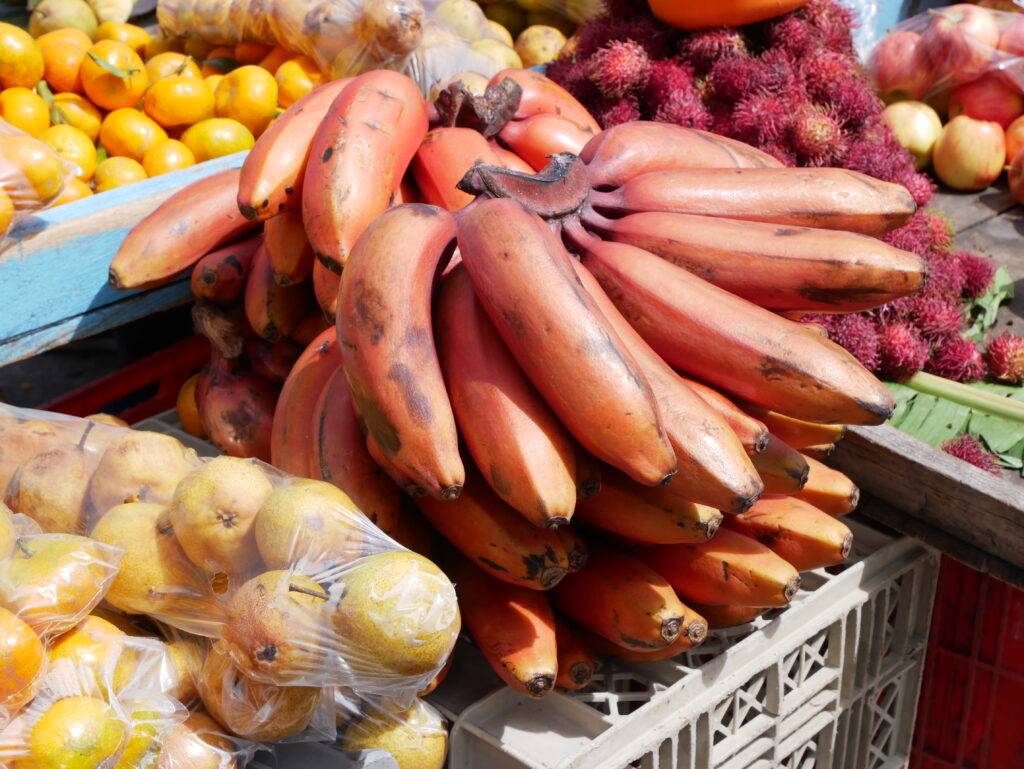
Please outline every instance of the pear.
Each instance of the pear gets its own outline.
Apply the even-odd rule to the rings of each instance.
[[[41,420],[31,420],[22,422],[9,417],[0,417],[0,492],[5,490],[18,467],[30,456],[58,442],[68,429],[64,424],[53,423]]]
[[[169,685],[165,690],[166,694],[187,706],[198,700],[197,682],[200,675],[207,651],[207,643],[200,638],[187,635],[182,635],[167,642],[166,646],[171,666]]]
[[[176,626],[214,628],[223,620],[223,608],[216,597],[206,574],[189,560],[181,547],[170,522],[167,507],[157,504],[136,502],[118,505],[107,511],[95,525],[92,535],[97,541],[123,548],[124,552],[121,569],[107,593],[106,601],[115,608],[131,614],[149,614]]]
[[[33,698],[39,686],[46,658],[44,647],[38,635],[22,620],[6,609],[0,608],[0,649],[4,650],[0,658],[0,725],[2,725]]]
[[[128,431],[116,438],[105,450],[93,476],[90,488],[90,500],[97,515],[102,515],[112,507],[130,501],[136,501],[168,504],[171,500],[176,486],[199,462],[194,450],[188,449],[173,437],[155,432]]]
[[[170,521],[186,554],[197,565],[209,572],[248,573],[258,570],[261,564],[253,527],[258,511],[274,489],[266,475],[253,460],[219,456],[207,462],[201,468],[190,473],[179,483],[170,505]]]
[[[130,428],[129,423],[120,418],[110,414],[101,412],[85,417],[85,419],[96,423],[114,427]]]
[[[28,30],[33,37],[37,37],[48,32],[65,28],[72,28],[80,30],[92,38],[95,34],[98,24],[96,16],[85,0],[42,0],[34,9],[29,19]]]
[[[327,651],[334,645],[330,640],[333,633],[326,610],[329,596],[323,588],[310,578],[287,571],[268,571],[244,583],[230,600],[223,638],[235,663],[243,673],[256,680],[281,685],[307,682],[318,675],[329,658]]]
[[[100,543],[82,536],[67,534],[42,534],[18,538],[13,553],[0,563],[0,604],[17,614],[43,637],[58,635],[75,626],[102,598],[118,570],[120,559],[118,554]]]
[[[141,769],[151,767],[155,762],[161,749],[161,737],[163,732],[177,720],[180,704],[167,698],[160,698],[146,691],[140,697],[136,691],[128,701],[120,703],[130,711],[130,731],[122,754],[112,769]]]
[[[366,707],[361,718],[351,723],[342,734],[340,745],[343,751],[382,750],[389,752],[396,762],[399,769],[443,769],[447,751],[447,731],[444,720],[436,710],[421,700],[416,700],[410,708],[403,710],[395,708]]]
[[[7,505],[0,501],[0,559],[4,559],[11,554],[15,546],[15,542],[17,535],[13,518],[13,513]]]
[[[324,689],[316,687],[282,686],[258,683],[242,675],[234,666],[223,642],[216,642],[206,658],[198,685],[199,692],[207,711],[223,726],[238,736],[258,742],[274,742],[305,730],[320,703]]]
[[[144,637],[152,637],[159,633],[146,617],[139,615],[130,615],[102,604],[93,609],[90,616],[95,616],[106,621],[129,636]]]
[[[85,509],[90,479],[96,464],[95,456],[77,445],[64,444],[45,449],[31,456],[21,465],[8,487],[5,501],[15,513],[22,513],[36,521],[44,532],[86,533],[89,528]]]
[[[347,563],[365,554],[367,543],[376,531],[370,522],[346,494],[331,484],[322,481],[292,478],[269,496],[260,511],[255,524],[256,543],[266,565],[272,569],[287,569],[301,564],[303,569],[315,572],[331,566]]]
[[[112,706],[100,699],[86,696],[70,696],[55,701],[40,716],[32,726],[28,736],[26,767],[34,769],[101,769],[111,765],[124,748],[128,737],[129,727],[118,715]]]
[[[223,728],[205,713],[201,711],[191,712],[186,720],[173,726],[164,735],[161,749],[153,769],[235,769],[237,765],[235,745],[225,734]]]
[[[448,658],[460,630],[460,617],[454,587],[441,570],[429,560],[417,554],[403,550],[374,554],[357,562],[340,578],[345,590],[333,614],[335,629],[344,644],[340,653],[356,676],[372,686],[374,682],[392,675],[433,677]]]

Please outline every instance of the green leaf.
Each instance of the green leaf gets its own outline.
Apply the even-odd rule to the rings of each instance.
[[[995,324],[999,308],[1002,304],[1012,298],[1014,294],[1013,281],[1005,267],[1001,266],[996,270],[991,285],[984,295],[974,300],[966,311],[969,327],[965,335],[974,341],[982,341],[986,331]]]
[[[1024,440],[1024,426],[1018,422],[1000,417],[976,412],[972,414],[968,426],[968,432],[975,437],[982,439],[994,453],[1005,453]]]
[[[897,427],[903,431],[933,446],[937,447],[946,441],[963,433],[967,427],[972,413],[968,407],[926,394],[918,394],[907,410]]]
[[[133,75],[141,71],[139,68],[130,68],[127,70],[122,69],[95,54],[94,52],[90,51],[87,54],[91,60],[103,69],[117,77],[123,79],[128,79]]]
[[[211,68],[226,74],[241,66],[240,62],[231,57],[222,56],[204,60],[203,65]]]
[[[101,146],[97,148],[97,160],[96,158],[97,165],[108,158],[107,150]]]

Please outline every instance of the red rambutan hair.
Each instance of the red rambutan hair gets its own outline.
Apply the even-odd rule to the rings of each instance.
[[[714,99],[723,104],[732,104],[743,98],[746,94],[759,91],[767,85],[771,75],[764,63],[759,60],[740,55],[734,55],[720,60],[713,66],[708,76],[708,91]]]
[[[742,140],[759,146],[779,141],[785,134],[793,120],[792,112],[784,100],[772,93],[761,92],[747,96],[738,102],[732,115],[733,127],[732,135]]]
[[[880,338],[876,324],[867,316],[860,314],[835,315],[826,326],[830,339],[841,346],[853,355],[868,370],[874,371],[878,368],[880,360],[879,353]]]
[[[971,382],[980,380],[985,376],[986,366],[976,343],[968,339],[956,336],[949,336],[938,341],[934,346],[925,368],[931,373],[957,382]]]
[[[883,324],[879,329],[879,364],[877,372],[888,379],[898,382],[905,380],[922,369],[928,360],[929,346],[916,329],[905,321],[896,321],[891,323]]]
[[[716,28],[692,33],[684,38],[680,44],[680,54],[698,73],[705,74],[721,59],[736,54],[745,54],[747,50],[747,43],[742,33],[736,28]]]
[[[985,351],[985,360],[988,366],[989,374],[998,380],[1014,384],[1021,384],[1024,380],[1024,338],[1009,332],[1005,332],[989,341]]]
[[[914,297],[911,301],[908,314],[922,334],[928,339],[935,339],[957,334],[961,330],[964,321],[963,312],[958,302],[951,297],[944,297],[929,293],[925,293]]]
[[[942,451],[956,458],[973,465],[993,475],[1000,475],[1000,469],[997,457],[985,448],[978,439],[968,435],[963,435],[944,442],[941,447]]]
[[[988,289],[992,283],[996,269],[995,263],[991,260],[980,255],[967,252],[959,252],[954,255],[958,262],[964,277],[963,284],[963,295],[972,299],[982,296]]]
[[[651,69],[651,61],[642,46],[632,40],[612,41],[595,53],[588,62],[588,75],[602,95],[608,98],[620,98],[644,86],[649,78]]]

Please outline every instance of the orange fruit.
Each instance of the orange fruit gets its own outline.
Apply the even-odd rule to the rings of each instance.
[[[76,201],[94,195],[93,191],[89,185],[76,177],[74,177],[68,180],[61,194],[51,203],[51,207],[55,207]]]
[[[149,82],[141,58],[125,43],[112,40],[103,40],[94,44],[88,51],[81,68],[82,85],[85,93],[93,103],[104,109],[111,110],[135,106],[142,97]]]
[[[107,21],[99,25],[94,36],[95,41],[111,40],[123,43],[141,56],[151,38],[150,34],[143,28],[133,24]]]
[[[234,70],[226,75],[218,85],[215,95],[215,110],[218,117],[234,119],[246,126],[254,136],[259,136],[276,115],[278,90],[276,81],[270,73],[256,65],[247,65]]]
[[[78,93],[57,93],[51,106],[51,114],[60,122],[76,127],[85,133],[94,144],[98,139],[102,118],[100,111],[89,101]]]
[[[240,42],[234,47],[233,56],[241,65],[258,64],[274,50],[274,46],[253,42]]]
[[[145,68],[150,86],[162,78],[179,75],[201,79],[201,75],[199,67],[191,57],[178,52],[162,52],[146,61]]]
[[[211,75],[204,76],[204,81],[207,85],[212,95],[215,94],[217,87],[224,77],[224,75],[218,74]]]
[[[123,186],[132,184],[147,178],[144,168],[138,161],[127,157],[110,157],[98,164],[94,176],[94,182],[97,193]]]
[[[73,41],[70,36],[59,36],[59,32],[52,32],[40,37],[37,42],[44,59],[44,78],[53,91],[82,93],[81,66],[91,42],[84,46],[79,45],[77,40]]]
[[[323,79],[320,70],[312,60],[305,56],[298,56],[282,64],[276,71],[275,78],[278,88],[278,102],[281,107],[286,108],[321,84]]]
[[[100,142],[110,156],[128,157],[140,162],[147,150],[157,143],[167,139],[167,135],[163,128],[143,112],[130,108],[122,108],[110,112],[103,120],[99,136]]]
[[[100,698],[76,695],[55,700],[34,722],[29,732],[26,746],[28,755],[23,764],[38,769],[85,769],[113,766],[124,749],[129,735],[129,726],[111,705]]]
[[[234,59],[234,49],[229,47],[220,46],[210,49],[203,59],[199,59],[202,63],[201,70],[203,76],[215,74],[226,74],[231,67],[237,65],[237,60]]]
[[[64,160],[75,167],[75,177],[83,181],[87,181],[92,178],[97,160],[97,154],[95,146],[86,134],[81,130],[69,125],[55,125],[45,130],[40,136],[40,140],[52,147]]]
[[[59,40],[68,43],[75,45],[86,50],[93,45],[93,40],[84,32],[76,28],[68,27],[46,33],[36,38],[37,45],[42,46]]]
[[[254,145],[255,140],[249,129],[239,122],[228,118],[212,118],[200,122],[188,128],[181,136],[181,140],[192,152],[197,162],[203,162],[210,159],[249,149]]]
[[[148,177],[152,177],[191,166],[195,164],[195,157],[190,149],[180,141],[173,139],[168,139],[155,145],[148,150],[143,158],[142,165]]]
[[[275,74],[278,68],[286,61],[293,58],[293,54],[280,46],[276,46],[259,62],[259,66],[267,70],[272,74]]]
[[[45,653],[41,640],[29,625],[5,608],[0,607],[0,648],[3,652],[0,656],[0,712],[12,715],[22,708],[34,696],[41,678],[45,657]]]
[[[41,96],[24,87],[13,87],[0,91],[0,118],[19,129],[32,136],[39,136],[50,124],[49,110]]]
[[[177,397],[176,406],[179,419],[184,430],[194,436],[206,439],[207,435],[199,413],[195,395],[198,382],[199,374],[194,374],[182,386]]]
[[[14,205],[9,195],[4,191],[3,187],[0,187],[0,239],[2,239],[11,226],[14,215]]]
[[[0,88],[20,87],[33,88],[43,76],[44,68],[43,56],[36,42],[25,30],[8,23],[0,22]]]
[[[147,114],[163,127],[189,126],[213,116],[214,98],[205,82],[199,78],[187,75],[174,75],[161,79],[149,87],[144,99],[144,109]]]
[[[183,48],[183,41],[179,38],[171,37],[167,37],[162,31],[158,31],[156,34],[152,35],[144,47],[142,54],[143,58],[147,62],[154,57],[162,53],[169,52],[181,52]]]
[[[63,187],[66,171],[63,161],[53,149],[42,142],[23,135],[11,136],[0,136],[0,173],[5,191],[11,198],[16,210],[30,210],[46,204],[58,196]]]

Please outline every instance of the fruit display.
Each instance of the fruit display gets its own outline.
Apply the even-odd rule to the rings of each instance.
[[[74,170],[64,162],[58,150],[0,119],[0,243],[16,220],[46,207],[58,204],[74,179]]]
[[[321,481],[287,475],[259,461],[226,456],[202,459],[171,436],[134,430],[105,422],[0,406],[0,485],[5,489],[0,511],[0,634],[5,650],[0,698],[0,759],[5,765],[66,766],[66,751],[78,751],[78,766],[89,769],[159,765],[237,767],[260,747],[283,739],[332,742],[342,729],[349,739],[416,755],[421,739],[430,743],[428,767],[442,767],[447,737],[438,715],[416,698],[443,670],[459,632],[460,618],[454,586],[433,562],[400,546],[369,521],[341,489]],[[349,692],[349,711],[340,722],[334,697],[338,686]],[[71,744],[56,730],[80,721],[83,738]]]
[[[178,193],[135,227],[111,263],[111,283],[122,288],[160,284],[191,270],[196,328],[211,341],[212,360],[178,398],[182,422],[232,456],[260,455],[287,472],[335,485],[388,534],[438,562],[455,583],[468,631],[504,682],[530,696],[586,685],[595,654],[636,660],[669,658],[700,644],[711,627],[745,621],[793,599],[801,571],[843,562],[853,538],[840,518],[858,504],[851,480],[817,461],[843,434],[843,424],[879,424],[892,413],[891,393],[820,328],[788,317],[866,309],[915,294],[924,280],[924,260],[878,239],[915,216],[916,203],[904,188],[843,169],[791,169],[750,145],[690,128],[637,120],[602,131],[584,106],[542,74],[509,69],[493,77],[481,94],[459,78],[426,103],[410,78],[380,70],[321,87],[285,112],[259,140],[240,170]],[[238,664],[243,671],[303,671],[311,664],[300,654],[263,664],[257,654]],[[346,633],[388,647],[356,623]]]

